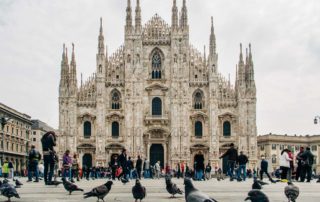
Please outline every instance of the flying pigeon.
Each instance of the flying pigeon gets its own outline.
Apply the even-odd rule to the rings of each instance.
[[[295,202],[299,195],[299,188],[291,182],[288,182],[288,185],[284,188],[284,192],[289,201],[290,202]]]
[[[174,195],[177,194],[183,194],[183,191],[179,189],[175,183],[172,183],[171,179],[168,175],[165,180],[166,180],[166,188],[168,192],[173,196],[170,197],[174,198]]]
[[[75,191],[81,191],[83,192],[84,190],[80,188],[76,185],[68,181],[64,178],[62,178],[63,183],[64,187],[66,190],[67,192],[68,190],[70,196],[72,192]]]
[[[269,200],[267,196],[261,191],[256,189],[251,190],[248,194],[248,196],[245,200],[245,201],[250,200],[252,201],[250,202],[269,202]]]
[[[110,192],[113,182],[112,181],[108,181],[108,182],[100,186],[93,188],[90,192],[84,193],[84,198],[95,197],[99,198],[98,199],[99,202],[100,198],[103,202],[104,201],[104,197]]]
[[[185,191],[185,196],[186,202],[218,202],[215,199],[211,198],[207,195],[195,188],[192,183],[191,179],[187,178],[184,179]]]
[[[146,188],[143,186],[141,184],[139,179],[136,179],[136,183],[135,184],[132,188],[132,193],[135,200],[135,202],[138,202],[136,201],[140,200],[140,202],[142,201],[142,199],[146,197]]]
[[[8,202],[12,201],[10,199],[13,197],[20,198],[20,197],[15,188],[16,187],[11,186],[13,185],[8,185],[10,186],[4,187],[1,191],[3,196],[4,196],[8,198]]]
[[[121,182],[124,184],[128,183],[129,181],[129,180],[125,178],[121,178]]]

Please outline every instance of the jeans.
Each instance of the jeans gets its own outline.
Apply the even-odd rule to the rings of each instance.
[[[242,171],[243,173],[243,179],[245,182],[247,174],[246,171],[246,166],[244,163],[243,165],[239,165],[238,171],[237,174],[237,178],[240,179],[241,175]]]
[[[150,176],[150,170],[149,169],[145,169],[143,175],[144,173],[144,178],[149,178]]]
[[[201,170],[196,170],[196,180],[197,180],[201,181],[203,177],[203,171]]]
[[[28,180],[30,181],[32,180],[32,176],[34,176],[31,174],[34,174],[36,178],[36,181],[40,180],[39,179],[39,174],[38,165],[38,161],[33,161],[35,162],[30,162],[29,166],[28,167]]]
[[[233,179],[234,169],[235,165],[235,161],[232,160],[228,160],[228,174],[230,177],[230,179]]]
[[[54,159],[52,155],[46,155],[42,156],[44,157],[44,180],[45,184],[51,184],[52,180],[52,178],[54,170],[54,163],[55,165]]]

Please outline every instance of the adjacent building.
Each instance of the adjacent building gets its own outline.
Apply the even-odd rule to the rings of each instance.
[[[131,0],[127,2],[124,32],[124,44],[109,57],[106,47],[101,18],[98,39],[98,50],[96,54],[96,69],[91,77],[86,81],[78,85],[75,51],[73,43],[70,63],[67,48],[63,46],[59,92],[59,137],[60,155],[68,148],[73,153],[79,153],[81,164],[91,165],[106,166],[112,155],[119,154],[122,148],[126,148],[130,156],[148,158],[152,164],[160,160],[162,168],[165,164],[174,165],[182,160],[192,166],[194,162],[202,159],[215,165],[227,165],[219,160],[219,156],[229,148],[229,144],[233,143],[248,155],[250,160],[250,167],[255,167],[257,159],[256,98],[256,89],[254,75],[253,59],[250,44],[244,53],[240,44],[240,54],[230,59],[237,63],[235,84],[220,74],[218,66],[218,54],[213,22],[211,18],[211,32],[209,36],[209,55],[205,50],[201,53],[189,42],[189,19],[186,0],[183,0],[182,11],[178,11],[176,0],[173,0],[171,26],[156,13],[146,24],[142,24],[140,2],[137,0],[135,10],[131,7]]]
[[[32,129],[31,142],[33,146],[34,144],[36,148],[40,153],[42,156],[42,146],[41,139],[43,135],[47,132],[51,131],[55,131],[55,129],[54,129],[45,123],[39,120],[31,120],[32,122]]]
[[[14,167],[16,171],[20,172],[26,168],[26,163],[28,154],[30,147],[30,138],[32,122],[31,121],[31,117],[28,115],[20,112],[5,105],[0,102],[0,161],[2,166],[4,160],[8,159],[8,160],[13,162]]]
[[[305,136],[299,135],[290,136],[292,135],[284,135],[269,134],[265,135],[258,136],[258,155],[260,158],[263,154],[272,164],[273,169],[279,168],[279,160],[281,152],[285,147],[292,151],[295,155],[299,152],[299,148],[302,147],[306,148],[307,146],[311,148],[311,152],[315,155],[314,162],[314,168],[320,173],[320,158],[319,160],[320,152],[320,135],[315,135],[311,136],[307,135]]]

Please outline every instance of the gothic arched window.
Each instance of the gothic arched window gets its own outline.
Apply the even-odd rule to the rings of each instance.
[[[113,122],[112,123],[112,134],[111,132],[112,136],[113,137],[119,137],[119,123],[115,121]]]
[[[91,122],[87,121],[85,121],[83,125],[83,130],[84,138],[90,138],[91,134]]]
[[[202,122],[200,121],[196,121],[195,124],[195,136],[198,137],[202,137],[203,133],[203,131]]]
[[[162,115],[162,102],[160,98],[159,97],[155,97],[154,99],[153,97],[152,104],[152,115]]]
[[[161,57],[159,51],[155,51],[153,55],[152,56],[152,79],[161,79],[161,70],[162,62]]]
[[[201,91],[199,90],[195,92],[194,95],[193,99],[194,101],[194,109],[202,109],[204,106],[203,95]]]
[[[114,109],[120,109],[121,107],[121,99],[120,92],[116,90],[114,90],[111,94],[111,108]]]
[[[223,136],[231,136],[231,125],[229,121],[225,121],[223,124]]]

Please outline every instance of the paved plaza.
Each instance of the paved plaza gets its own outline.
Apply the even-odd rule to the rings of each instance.
[[[14,198],[12,201],[31,202],[70,202],[83,201],[94,202],[98,200],[95,198],[83,199],[83,192],[74,192],[70,197],[64,189],[62,184],[57,187],[51,186],[46,186],[42,183],[26,183],[26,179],[20,179],[24,186],[18,190],[21,198],[19,199]],[[245,182],[231,182],[227,180],[218,182],[217,180],[213,179],[212,180],[203,182],[194,182],[195,186],[204,192],[213,197],[220,202],[223,201],[227,202],[232,201],[237,202],[244,201],[247,195],[247,193],[251,188],[252,180]],[[146,186],[147,192],[146,202],[157,202],[168,201],[173,202],[184,201],[184,196],[181,195],[176,198],[171,199],[165,188],[165,183],[164,179],[156,180],[148,180],[142,180],[142,184]],[[125,185],[118,181],[116,181],[105,201],[129,202],[134,201],[132,196],[131,189],[135,181],[130,182]],[[316,202],[320,201],[320,190],[319,192],[320,183],[311,182],[313,183],[295,183],[299,187],[301,193],[297,201],[312,202]],[[276,184],[267,185],[263,188],[263,192],[267,194],[271,202],[287,202],[283,192],[286,183],[278,183]],[[86,191],[90,191],[95,186],[103,184],[105,180],[98,179],[100,180],[83,180],[75,184],[77,184]],[[182,179],[173,179],[173,182],[177,183],[179,187],[184,188]],[[1,195],[0,200],[1,202],[7,200]]]

